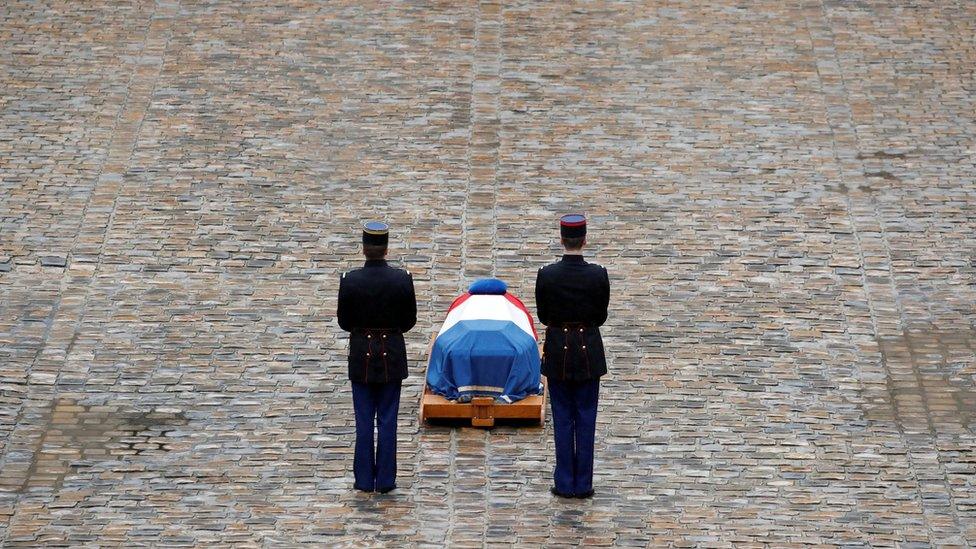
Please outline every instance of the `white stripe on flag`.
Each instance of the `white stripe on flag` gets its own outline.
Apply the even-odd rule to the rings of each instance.
[[[527,314],[507,300],[504,295],[472,295],[448,314],[438,334],[442,334],[461,320],[505,320],[513,322],[521,329],[534,338],[533,332]]]
[[[505,389],[503,387],[499,387],[479,385],[472,385],[468,386],[464,386],[458,387],[458,392],[468,392],[472,391],[485,392],[493,392],[498,393],[503,391]]]

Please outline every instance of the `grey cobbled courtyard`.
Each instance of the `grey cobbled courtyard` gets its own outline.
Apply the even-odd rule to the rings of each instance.
[[[0,3],[0,546],[5,547],[377,547],[974,547],[976,537],[976,3],[966,0],[548,1],[423,1],[9,0]],[[533,312],[535,271],[559,255],[558,216],[576,210],[589,214],[589,256],[610,270],[612,302],[604,334],[610,371],[601,385],[593,500],[562,500],[549,494],[554,455],[551,424],[480,429],[418,423],[426,347],[453,298],[478,277],[500,276]],[[360,264],[360,223],[372,217],[391,223],[391,261],[413,272],[419,305],[418,326],[406,335],[412,375],[404,384],[398,434],[399,488],[386,496],[352,491],[353,408],[346,370],[347,337],[334,320],[339,276]]]

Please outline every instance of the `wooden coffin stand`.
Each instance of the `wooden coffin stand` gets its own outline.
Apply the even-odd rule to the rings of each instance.
[[[532,395],[512,404],[496,403],[493,397],[473,397],[469,404],[452,401],[431,392],[426,382],[427,373],[425,368],[424,381],[424,390],[420,397],[419,415],[421,424],[428,423],[432,420],[444,420],[465,421],[469,419],[471,426],[485,428],[494,427],[496,420],[543,425],[545,420],[546,397],[547,379],[542,375],[543,392],[539,395]],[[428,363],[434,340],[432,337],[426,358]]]

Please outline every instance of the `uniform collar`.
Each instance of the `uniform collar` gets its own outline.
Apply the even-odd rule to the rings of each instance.
[[[387,261],[384,259],[367,259],[364,264],[364,267],[381,267],[387,265]]]
[[[562,261],[569,263],[585,263],[584,256],[577,254],[564,254],[562,257]]]

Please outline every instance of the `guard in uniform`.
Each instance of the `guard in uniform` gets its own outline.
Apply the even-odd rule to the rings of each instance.
[[[586,217],[577,213],[560,217],[561,241],[566,251],[561,260],[538,271],[535,293],[539,319],[546,327],[541,373],[547,376],[552,412],[556,455],[553,494],[563,497],[589,498],[594,494],[592,485],[594,444],[599,386],[599,378],[607,372],[603,343],[599,328],[607,320],[610,291],[608,273],[603,266],[583,260],[582,249],[586,241]]]
[[[362,241],[366,260],[363,267],[343,274],[339,286],[337,318],[339,326],[350,333],[348,373],[352,386],[356,428],[354,459],[355,488],[367,492],[375,491],[386,493],[395,488],[396,468],[396,433],[401,384],[408,374],[404,334],[416,324],[416,301],[412,278],[408,272],[390,267],[385,260],[390,228],[383,222],[371,221],[364,225]],[[378,434],[374,446],[374,428]]]

